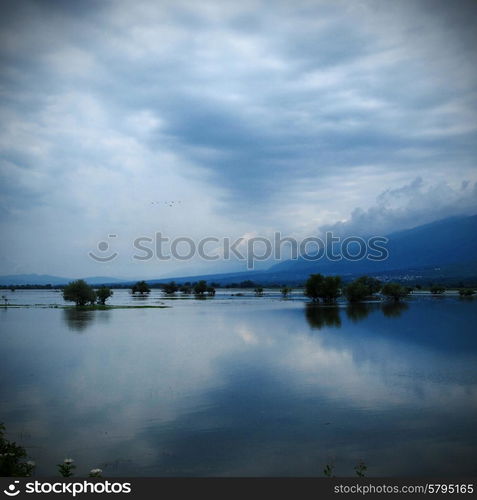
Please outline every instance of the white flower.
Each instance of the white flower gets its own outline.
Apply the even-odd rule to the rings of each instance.
[[[65,457],[64,462],[66,465],[70,465],[75,461],[71,458],[66,458]]]

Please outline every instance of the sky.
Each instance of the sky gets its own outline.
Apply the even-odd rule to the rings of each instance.
[[[245,268],[242,262],[134,260],[134,239],[155,237],[157,231],[169,238],[269,237],[275,232],[301,239],[331,228],[339,232],[380,235],[452,215],[477,213],[477,2],[437,0],[386,2],[370,0],[336,1],[129,1],[125,0],[66,2],[59,0],[2,1],[0,41],[0,274],[35,273],[68,276],[154,277],[229,271]],[[90,258],[89,252],[102,256],[117,253],[117,258],[105,263]],[[107,241],[107,251],[97,246]]]

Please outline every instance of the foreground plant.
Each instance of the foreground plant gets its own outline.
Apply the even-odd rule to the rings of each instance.
[[[360,461],[354,468],[355,471],[357,476],[360,477],[365,477],[366,475],[367,468],[366,464],[362,461]]]
[[[5,438],[5,426],[0,422],[0,477],[27,477],[31,476],[35,467],[35,462],[31,461],[24,461],[28,456],[24,447],[18,445],[14,442],[12,442]]]
[[[366,464],[362,461],[360,461],[354,468],[355,473],[359,477],[366,477],[367,468]],[[335,466],[336,465],[327,463],[323,469],[323,473],[325,477],[333,478],[337,477],[333,474]]]
[[[98,468],[96,468],[91,470],[88,476],[90,477],[101,478],[102,476],[102,469]]]
[[[326,477],[336,477],[333,475],[333,471],[335,466],[332,464],[326,464],[324,468],[323,472]]]
[[[64,477],[72,477],[74,474],[74,470],[76,467],[74,464],[74,460],[71,458],[65,458],[62,464],[57,465],[60,475]]]

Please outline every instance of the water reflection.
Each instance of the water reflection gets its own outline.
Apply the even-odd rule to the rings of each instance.
[[[344,310],[347,318],[352,322],[357,323],[363,321],[372,313],[381,311],[385,317],[392,318],[396,318],[402,315],[405,311],[409,309],[409,305],[404,302],[385,302],[381,303],[364,303],[348,304],[345,309],[339,306],[324,306],[319,304],[307,303],[305,306],[305,316],[311,328],[318,329],[325,327],[331,327],[338,328],[342,327],[341,315]]]
[[[341,325],[340,311],[338,306],[324,306],[316,304],[306,304],[305,312],[307,320],[311,328],[320,329],[326,326],[339,328]]]
[[[131,299],[135,302],[145,302],[149,299],[149,295],[148,294],[142,295],[131,294]]]
[[[71,308],[67,308],[63,310],[63,319],[67,326],[71,331],[82,332],[88,328],[95,320],[99,320],[103,322],[109,319],[109,310],[100,311]]]
[[[331,307],[259,299],[249,303],[176,301],[170,309],[118,309],[107,311],[44,309],[11,310],[1,318],[3,359],[0,368],[2,417],[15,438],[26,429],[33,438],[18,440],[28,447],[41,475],[52,474],[60,457],[74,456],[80,475],[99,465],[107,476],[173,476],[319,475],[329,456],[336,457],[337,475],[353,474],[353,468],[360,458],[366,461],[371,476],[432,475],[445,477],[475,474],[477,439],[474,416],[477,410],[477,338],[472,328],[477,322],[477,307],[465,301],[411,301],[402,307],[386,303]],[[64,335],[65,325],[85,335]],[[394,315],[385,317],[383,307]],[[325,327],[340,328],[329,333]]]
[[[393,318],[401,316],[403,312],[409,309],[409,305],[405,302],[399,302],[389,301],[391,302],[386,302],[381,305],[382,311],[385,317]]]
[[[349,319],[353,322],[357,322],[364,319],[369,315],[371,311],[376,309],[379,305],[378,304],[360,303],[354,304],[349,304],[346,309],[346,314]]]

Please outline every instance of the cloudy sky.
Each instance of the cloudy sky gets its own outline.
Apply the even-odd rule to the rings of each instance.
[[[437,0],[388,2],[367,0],[339,1],[126,1],[14,0],[2,3],[0,26],[0,223],[1,227],[0,274],[45,273],[73,277],[92,275],[143,277],[238,269],[238,263],[134,261],[132,243],[136,237],[152,237],[158,231],[171,238],[267,236],[276,231],[299,238],[315,234],[327,226],[349,231],[385,233],[458,213],[477,213],[477,2]],[[108,252],[118,252],[118,257],[105,265],[87,256],[102,241],[108,241]]]

